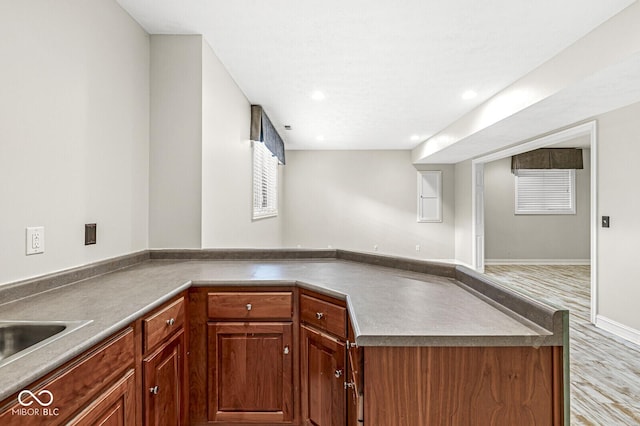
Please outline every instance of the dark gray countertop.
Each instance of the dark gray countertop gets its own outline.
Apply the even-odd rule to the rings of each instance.
[[[529,346],[562,345],[563,337],[558,335],[558,327],[544,327],[471,289],[454,278],[426,274],[336,259],[301,260],[151,260],[120,270],[66,285],[0,305],[0,320],[92,320],[89,324],[43,347],[0,368],[0,401],[102,340],[190,286],[221,285],[265,285],[294,284],[319,291],[346,300],[359,346]],[[552,317],[562,311],[543,306]]]

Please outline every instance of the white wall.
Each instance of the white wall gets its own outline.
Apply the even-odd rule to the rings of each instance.
[[[638,315],[638,300],[640,300],[640,285],[638,281],[640,274],[640,222],[638,214],[640,210],[640,199],[637,188],[638,176],[637,160],[640,156],[640,102],[598,117],[598,216],[607,215],[611,217],[611,228],[598,228],[598,314],[634,329],[640,332],[640,315]]]
[[[250,121],[250,103],[206,42],[200,36],[152,35],[151,40],[150,223],[150,248],[280,247],[281,243],[281,216],[257,221],[252,221],[252,151],[249,139]]]
[[[472,248],[474,239],[472,227],[472,165],[471,160],[459,163],[454,165],[455,180],[455,259],[467,265],[473,265],[473,255]]]
[[[576,215],[515,215],[515,181],[511,169],[511,157],[484,164],[484,174],[485,262],[489,262],[546,261],[552,262],[575,261],[588,262],[590,257],[590,150],[584,149],[583,154],[584,169],[576,171]]]
[[[234,247],[281,247],[281,216],[252,221],[252,151],[249,139],[250,121],[250,103],[206,42],[202,46],[202,220],[202,247],[207,248]],[[279,200],[282,207],[282,195]]]
[[[452,259],[454,255],[454,186],[453,165],[429,166],[430,170],[443,170],[443,223],[417,223],[417,170],[411,163],[411,151],[288,151],[285,172],[284,194],[286,198],[285,211],[284,245],[291,247],[325,248],[330,247],[372,252],[377,244],[379,253],[431,259]],[[416,252],[416,244],[421,245],[421,250]]]
[[[151,83],[150,134],[149,242],[151,248],[201,248],[201,194],[202,172],[201,168],[203,113],[202,76],[202,35],[180,36],[152,35],[151,40],[151,56],[150,79]]]
[[[5,1],[0,8],[0,51],[2,55],[0,70],[0,230],[0,284],[88,263],[148,248],[148,211],[149,41],[147,34],[112,0],[55,0]],[[45,226],[45,254],[25,256],[25,230],[26,226]],[[84,247],[84,223],[97,222],[97,245]]]

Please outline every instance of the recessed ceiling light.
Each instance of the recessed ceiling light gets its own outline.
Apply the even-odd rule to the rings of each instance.
[[[415,134],[410,137],[410,140],[416,142],[420,140],[420,136],[416,134]]]
[[[317,141],[324,141],[324,136],[322,135],[318,135],[316,138]]]
[[[325,97],[324,93],[318,90],[316,90],[311,94],[311,98],[316,101],[320,101],[325,99]]]
[[[469,100],[474,98],[477,96],[477,92],[476,92],[472,90],[467,90],[461,95],[462,99],[467,100]]]

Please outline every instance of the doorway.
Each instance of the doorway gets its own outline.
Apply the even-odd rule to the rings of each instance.
[[[472,267],[479,272],[484,272],[485,266],[485,208],[484,187],[485,183],[484,174],[485,164],[494,161],[540,148],[559,144],[563,142],[585,136],[589,138],[590,144],[590,161],[591,165],[590,182],[590,261],[591,267],[590,288],[590,320],[594,324],[597,312],[597,228],[598,224],[597,209],[597,121],[590,121],[510,148],[472,160],[472,232],[473,237],[472,248]]]

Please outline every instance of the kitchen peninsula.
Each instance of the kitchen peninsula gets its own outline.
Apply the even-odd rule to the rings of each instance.
[[[306,402],[316,391],[345,405],[343,424],[416,425],[417,424],[565,424],[568,411],[568,313],[507,290],[467,267],[337,250],[150,250],[99,264],[0,288],[0,321],[92,321],[80,328],[3,366],[0,362],[0,400],[4,400],[0,418],[4,424],[18,419],[9,409],[16,405],[19,391],[35,392],[78,367],[78,358],[109,353],[104,342],[132,342],[130,360],[115,356],[114,361],[127,364],[116,377],[100,385],[104,389],[126,389],[122,413],[139,424],[157,424],[148,409],[153,408],[154,395],[163,394],[163,384],[146,387],[150,365],[160,359],[172,359],[178,369],[181,394],[172,397],[176,404],[177,419],[188,424],[304,424],[314,413]],[[237,356],[239,335],[266,336],[258,342],[269,355],[269,345],[282,343],[277,392],[262,413],[255,409],[225,411],[231,369],[223,351],[230,350]],[[94,400],[81,404],[72,411],[63,405],[50,423],[82,420],[84,411],[98,406]],[[325,379],[321,364],[328,345],[343,355],[333,358],[338,366],[328,366],[336,380],[328,388],[322,386]],[[316,369],[323,378],[316,384],[313,374]],[[56,401],[64,401],[63,395],[55,395]],[[279,398],[288,391],[292,398]]]

